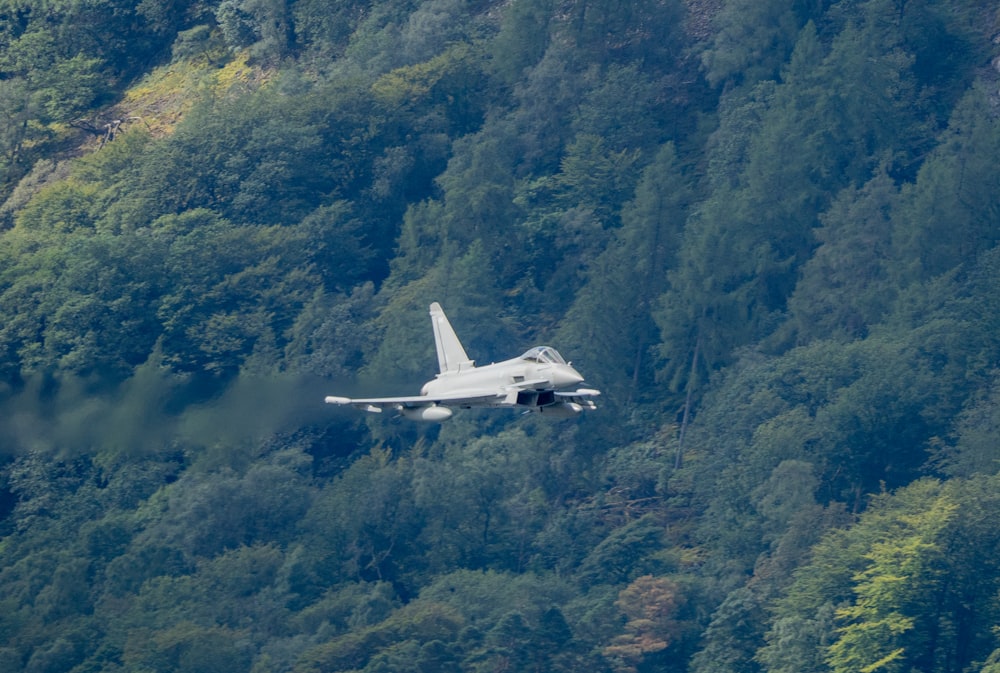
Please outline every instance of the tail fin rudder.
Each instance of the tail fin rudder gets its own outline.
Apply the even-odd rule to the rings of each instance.
[[[461,343],[439,303],[435,302],[430,305],[430,312],[435,339],[440,371],[441,373],[454,372],[474,367],[474,362],[469,359]]]

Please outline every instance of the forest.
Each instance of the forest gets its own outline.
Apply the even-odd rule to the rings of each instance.
[[[35,673],[501,673],[1000,673],[1000,8],[975,0],[0,0],[0,671]],[[497,410],[465,410],[441,425],[324,406],[323,395],[412,394],[437,371],[427,305],[441,301],[470,355],[483,364],[551,343],[602,391],[598,409],[564,421]]]

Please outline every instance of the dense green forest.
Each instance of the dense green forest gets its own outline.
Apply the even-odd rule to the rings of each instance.
[[[0,671],[40,673],[600,672],[781,673],[1000,673],[1000,9],[976,0],[49,0],[0,0]],[[437,426],[323,406],[324,394],[412,392],[437,369],[426,305],[440,300],[473,358],[485,363],[545,342],[557,346],[603,392],[598,410],[568,421],[468,410]]]

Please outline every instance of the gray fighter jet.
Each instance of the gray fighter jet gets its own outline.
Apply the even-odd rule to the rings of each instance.
[[[593,399],[601,393],[597,390],[582,387],[571,391],[564,390],[584,382],[583,377],[552,348],[547,346],[536,346],[519,357],[477,368],[469,358],[440,305],[436,302],[429,306],[436,344],[440,373],[424,385],[419,396],[357,399],[327,395],[324,402],[339,405],[351,405],[369,412],[380,413],[385,409],[395,409],[408,419],[442,422],[453,416],[453,408],[489,407],[493,408],[510,407],[554,417],[565,418],[574,416],[585,409],[596,409]]]

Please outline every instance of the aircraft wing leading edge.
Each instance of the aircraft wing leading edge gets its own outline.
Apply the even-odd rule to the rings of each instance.
[[[506,397],[493,391],[466,391],[442,395],[427,395],[386,398],[351,398],[332,396],[327,396],[324,402],[339,405],[349,405],[373,413],[380,413],[387,408],[398,410],[404,416],[412,420],[434,421],[441,422],[453,416],[452,406],[463,407],[499,406]]]
[[[378,398],[352,398],[333,396],[327,396],[324,401],[329,404],[344,405],[349,405],[371,411],[373,407],[379,410],[386,408],[414,408],[440,405],[459,406],[485,406],[494,401],[498,402],[504,400],[507,395],[499,394],[495,389],[486,391],[464,391],[448,394],[431,396],[427,395]]]
[[[323,400],[327,403],[343,406],[347,405],[377,413],[386,408],[409,409],[441,405],[463,407],[512,405],[517,392],[544,382],[543,380],[522,382],[502,389],[468,390],[444,394],[375,398],[351,398],[336,396],[328,396]],[[567,401],[580,402],[588,398],[600,395],[599,391],[591,389],[580,389],[575,391],[555,392],[554,395]]]

